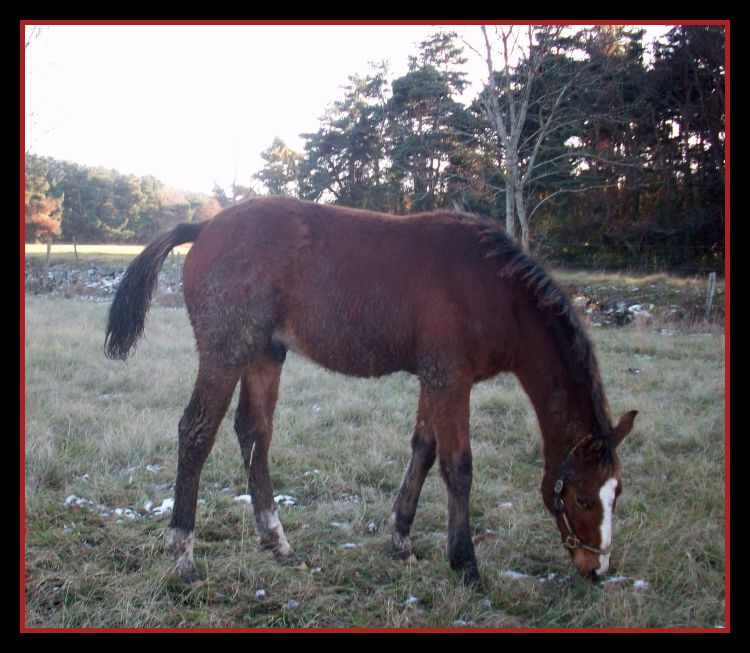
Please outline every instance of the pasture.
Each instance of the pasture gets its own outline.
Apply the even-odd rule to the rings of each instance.
[[[610,572],[601,583],[578,578],[540,496],[541,440],[533,408],[513,377],[501,376],[474,387],[471,418],[474,471],[471,516],[478,561],[486,585],[483,594],[463,587],[445,557],[446,491],[435,467],[427,478],[412,532],[417,555],[406,563],[391,556],[388,518],[409,457],[418,390],[417,380],[402,373],[371,381],[332,374],[289,353],[283,372],[270,459],[272,480],[286,534],[305,565],[285,568],[258,547],[241,456],[232,425],[236,394],[202,474],[196,525],[195,560],[206,580],[187,587],[177,578],[163,544],[176,469],[177,423],[189,399],[197,368],[191,327],[183,308],[152,306],[137,353],[125,363],[105,360],[102,350],[107,304],[27,294],[25,310],[25,625],[29,628],[706,628],[725,626],[725,483],[724,334],[717,326],[698,323],[683,331],[652,324],[591,328],[612,413],[639,409],[635,429],[620,448],[624,489],[617,505]]]

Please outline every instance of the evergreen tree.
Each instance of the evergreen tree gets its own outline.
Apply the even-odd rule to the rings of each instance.
[[[455,33],[438,33],[419,44],[419,55],[411,57],[407,74],[395,80],[392,85],[393,92],[387,106],[387,122],[388,155],[392,166],[391,175],[397,181],[401,195],[398,210],[403,211],[429,210],[445,204],[450,176],[451,159],[463,146],[469,119],[467,111],[456,99],[466,86],[465,74],[458,69],[465,62],[461,48],[455,46]]]
[[[385,77],[387,70],[384,65],[374,67],[370,74],[364,77],[355,75],[349,78],[349,83],[344,89],[344,99],[331,105],[321,120],[321,128],[315,133],[301,134],[306,140],[304,157],[299,164],[300,197],[317,200],[330,197],[337,203],[353,206],[385,210],[387,205],[388,188],[383,174],[385,102]]]
[[[271,195],[283,195],[294,197],[298,196],[298,179],[299,175],[298,168],[302,155],[291,150],[282,139],[275,138],[271,146],[262,152],[261,156],[266,163],[263,168],[253,177],[263,183]]]

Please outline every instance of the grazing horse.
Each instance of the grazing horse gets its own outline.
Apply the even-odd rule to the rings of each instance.
[[[141,335],[159,270],[173,246],[194,242],[184,262],[184,298],[196,338],[200,366],[192,395],[180,421],[175,501],[166,544],[182,577],[190,582],[199,577],[193,559],[195,515],[200,473],[239,380],[241,389],[234,424],[246,467],[259,540],[282,560],[294,558],[277,513],[267,464],[281,369],[288,349],[329,369],[367,378],[404,370],[419,377],[420,389],[411,458],[391,513],[393,547],[401,556],[410,554],[409,536],[423,482],[437,457],[448,495],[448,559],[467,584],[480,584],[469,519],[472,458],[469,435],[469,403],[472,386],[501,372],[514,372],[534,406],[543,438],[544,469],[541,492],[578,570],[587,577],[605,573],[609,564],[612,516],[621,485],[616,448],[633,426],[636,410],[612,424],[592,345],[570,303],[541,267],[521,253],[502,230],[469,214],[440,211],[404,217],[274,197],[239,202],[208,221],[182,224],[151,242],[128,268],[109,311],[105,348],[108,357],[125,359]]]

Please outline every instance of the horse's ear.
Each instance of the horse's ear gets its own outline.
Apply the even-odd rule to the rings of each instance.
[[[638,413],[636,410],[631,410],[623,415],[614,429],[614,438],[613,438],[615,446],[617,446],[621,443],[625,436],[629,434],[633,427],[635,418]]]

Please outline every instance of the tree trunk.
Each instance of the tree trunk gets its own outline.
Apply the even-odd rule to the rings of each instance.
[[[528,255],[530,252],[530,237],[528,220],[525,203],[523,195],[523,188],[519,186],[516,189],[516,209],[521,230],[521,244],[523,252]]]
[[[515,240],[515,211],[514,194],[511,182],[508,180],[506,183],[506,231],[509,236]]]

